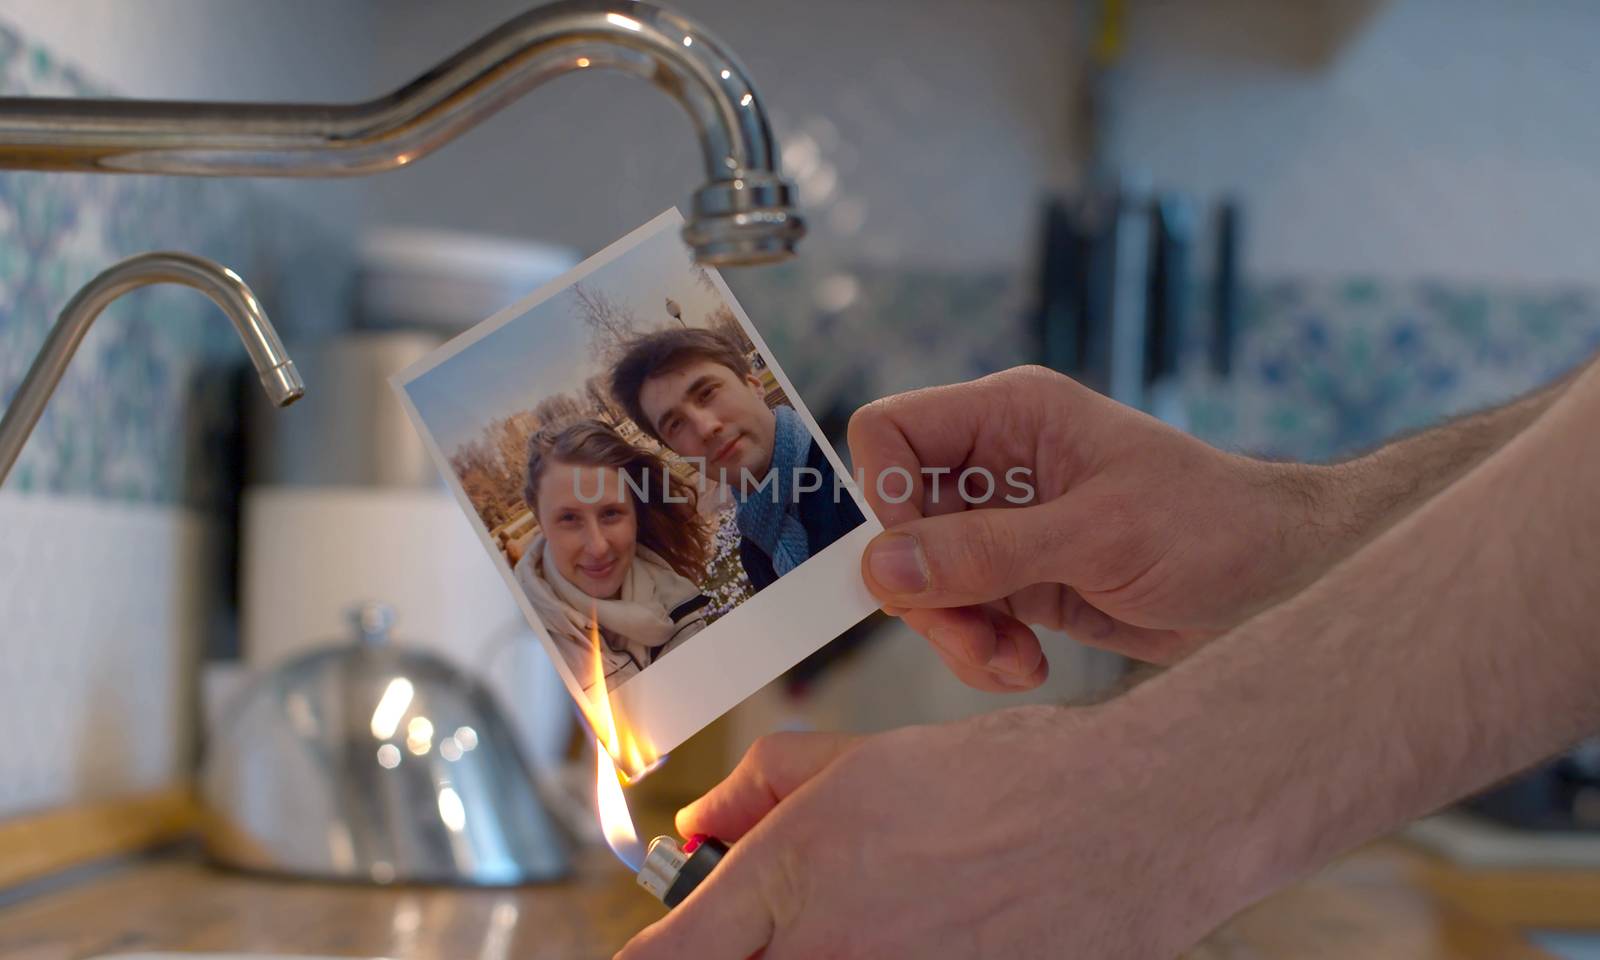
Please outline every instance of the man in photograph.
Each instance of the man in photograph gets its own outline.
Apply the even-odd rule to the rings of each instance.
[[[639,427],[679,455],[699,461],[710,478],[728,482],[736,492],[741,563],[753,588],[759,591],[863,522],[863,516],[851,496],[836,483],[835,473],[822,445],[815,442],[801,417],[789,406],[768,407],[764,388],[743,351],[727,337],[703,328],[669,328],[630,340],[610,373],[612,395]]]

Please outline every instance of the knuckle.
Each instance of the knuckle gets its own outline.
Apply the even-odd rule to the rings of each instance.
[[[907,405],[910,395],[902,394],[876,400],[858,409],[851,415],[846,432],[846,441],[858,466],[874,469],[881,467],[884,460],[893,456],[895,449],[901,445],[904,432],[902,423],[919,418],[918,410]]]
[[[935,586],[947,587],[963,581],[978,583],[1011,583],[1021,567],[1021,559],[1018,554],[1016,537],[1009,526],[1001,522],[996,512],[991,510],[972,511],[968,532],[958,551],[954,551],[950,559],[962,568],[960,578],[949,576],[946,584],[935,583]],[[939,571],[930,570],[937,582]]]
[[[745,760],[756,770],[769,770],[784,750],[784,740],[793,734],[775,733],[758,737],[747,750]]]
[[[1037,364],[1026,364],[1004,372],[1002,376],[1007,376],[1007,382],[1027,391],[1031,391],[1047,387],[1053,387],[1071,381],[1061,373]]]
[[[1038,406],[1041,396],[1049,396],[1053,403],[1065,404],[1072,408],[1082,403],[1104,399],[1102,395],[1086,387],[1066,374],[1038,365],[1028,365],[1012,371],[1016,374],[1008,383],[1019,402]]]
[[[847,427],[847,438],[852,445],[861,440],[866,438],[869,433],[883,423],[886,417],[886,406],[888,398],[873,401],[859,408],[851,415]]]
[[[747,751],[744,761],[758,777],[769,782],[775,777],[781,777],[781,773],[804,744],[804,740],[815,735],[810,733],[790,731],[782,731],[763,735],[756,739]]]

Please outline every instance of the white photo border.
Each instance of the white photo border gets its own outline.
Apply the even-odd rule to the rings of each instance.
[[[620,729],[628,729],[652,757],[662,757],[717,718],[879,608],[859,574],[865,546],[883,528],[848,471],[718,270],[706,267],[717,292],[736,317],[862,513],[864,522],[608,693]],[[391,384],[483,548],[494,558],[497,548],[405,387],[516,319],[665,231],[680,232],[684,221],[678,209],[672,207],[557,278],[472,327],[390,378]],[[503,557],[494,565],[586,718],[592,708],[584,688],[553,641]]]

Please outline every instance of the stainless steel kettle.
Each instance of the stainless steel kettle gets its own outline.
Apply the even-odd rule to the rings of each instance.
[[[509,730],[487,692],[440,658],[389,643],[392,613],[382,604],[365,604],[353,611],[354,641],[293,658],[249,686],[227,708],[205,751],[200,788],[207,811],[206,846],[213,859],[237,868],[322,879],[499,885],[550,880],[564,876],[570,864],[570,841],[544,803]]]

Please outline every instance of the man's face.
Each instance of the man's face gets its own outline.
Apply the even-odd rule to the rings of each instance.
[[[696,359],[678,368],[647,378],[640,389],[640,404],[656,431],[679,456],[704,458],[708,476],[738,485],[745,469],[758,481],[770,469],[776,418],[767,406],[760,381],[752,375],[740,376],[716,361]]]

